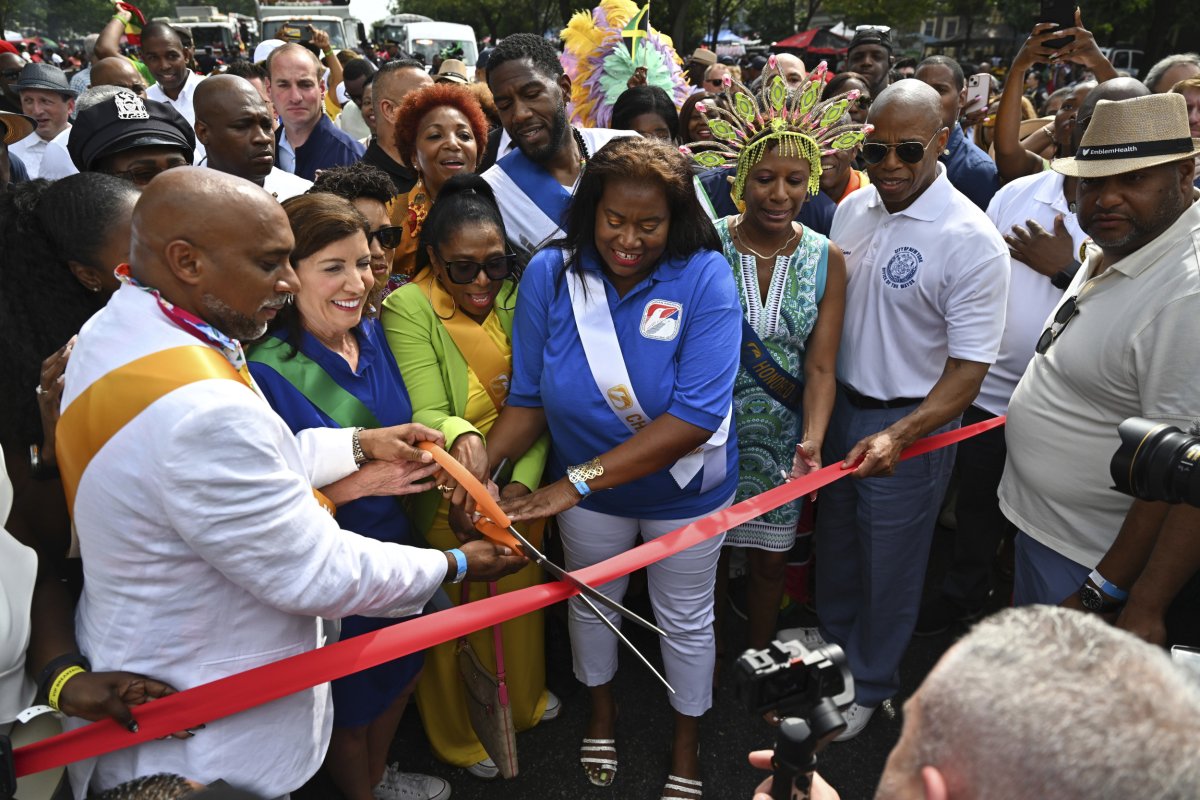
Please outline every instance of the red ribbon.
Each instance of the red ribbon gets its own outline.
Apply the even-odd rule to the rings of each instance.
[[[139,732],[131,733],[110,718],[21,748],[14,752],[16,775],[22,776],[98,756],[231,715],[514,618],[565,599],[577,592],[570,585],[556,581],[463,605],[245,671],[136,707]],[[624,553],[574,573],[579,579],[594,586],[607,583],[683,550],[851,474],[838,462],[706,517]],[[943,448],[1002,425],[1004,416],[922,439],[901,453],[904,460]]]

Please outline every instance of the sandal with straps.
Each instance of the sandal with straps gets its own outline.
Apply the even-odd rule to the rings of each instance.
[[[614,739],[583,738],[582,742],[580,762],[590,783],[599,787],[607,787],[612,785],[618,765]],[[603,754],[611,754],[611,757],[602,757],[590,755],[590,753]]]
[[[702,795],[702,781],[683,778],[672,775],[668,775],[660,800],[681,800],[685,798],[698,800]]]

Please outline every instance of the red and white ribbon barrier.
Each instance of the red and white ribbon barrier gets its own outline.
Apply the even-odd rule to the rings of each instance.
[[[133,734],[110,718],[15,750],[16,775],[22,776],[112,752],[234,714],[335,679],[351,674],[514,618],[570,597],[576,590],[562,582],[556,581],[462,605],[252,669],[158,699],[135,708],[139,731]],[[644,545],[574,573],[590,585],[604,584],[681,551],[851,474],[838,462],[694,522]],[[1004,416],[923,439],[901,453],[903,460],[946,447],[1004,424]]]

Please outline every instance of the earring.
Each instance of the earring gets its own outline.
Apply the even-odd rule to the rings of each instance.
[[[91,287],[90,286],[90,291],[94,293],[98,293],[101,291],[101,287],[99,285],[95,285]]]

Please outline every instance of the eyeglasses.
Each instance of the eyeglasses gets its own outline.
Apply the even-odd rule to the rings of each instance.
[[[513,274],[518,263],[517,256],[509,254],[488,260],[485,264],[472,261],[443,261],[444,267],[450,281],[457,284],[468,284],[473,282],[481,271],[485,272],[488,278],[495,281],[503,280]]]
[[[402,227],[398,226],[385,226],[368,233],[368,244],[376,238],[379,242],[381,247],[385,249],[394,249],[400,244],[402,237]]]
[[[945,128],[936,133],[927,143],[923,144],[918,141],[910,141],[888,144],[877,142],[868,142],[863,144],[861,154],[864,161],[870,165],[875,165],[880,163],[886,158],[889,151],[895,149],[897,156],[903,161],[910,164],[916,164],[922,161],[926,151],[933,142]]]
[[[1035,352],[1040,355],[1044,355],[1057,338],[1061,335],[1067,325],[1079,312],[1077,295],[1068,299],[1058,310],[1053,319],[1053,323],[1040,336],[1035,347]],[[1059,326],[1057,330],[1053,329],[1055,323]]]

